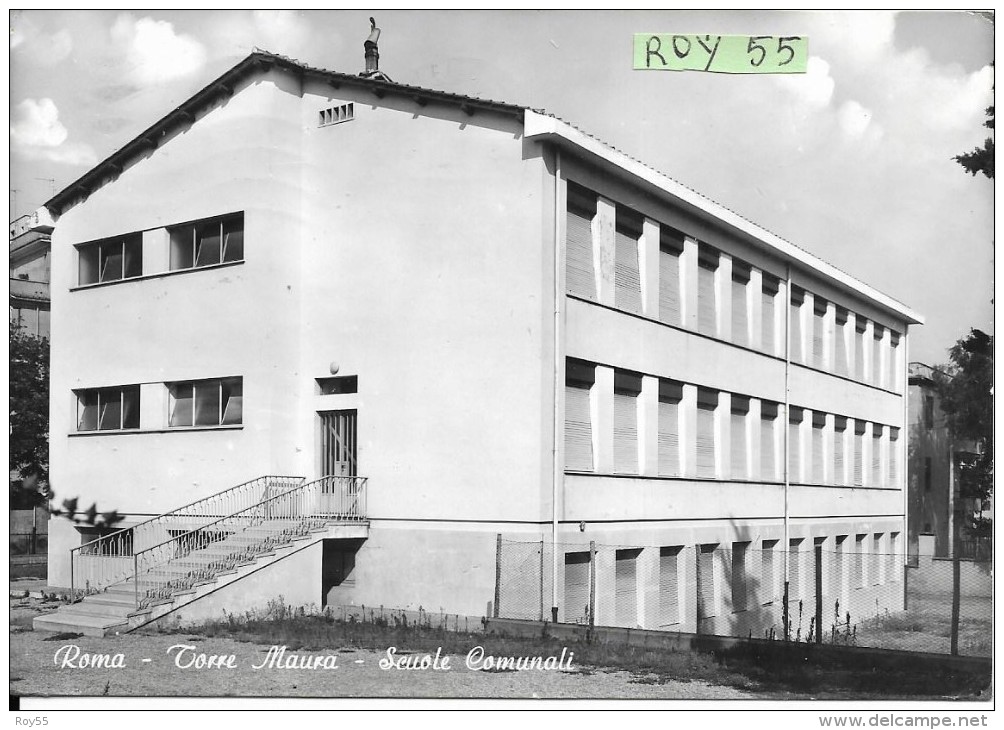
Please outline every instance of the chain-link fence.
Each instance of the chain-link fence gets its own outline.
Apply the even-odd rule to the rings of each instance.
[[[31,532],[29,533],[9,533],[9,550],[11,556],[32,555],[46,555],[48,547],[47,537],[46,533]]]
[[[558,543],[556,581],[551,542],[498,538],[495,616],[500,617],[707,634],[989,656],[992,649],[991,565],[985,562],[921,559],[910,568],[895,543],[898,533],[791,539],[786,547],[779,539],[706,544],[645,546],[588,543]]]

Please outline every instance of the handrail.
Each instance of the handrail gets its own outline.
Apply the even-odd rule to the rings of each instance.
[[[305,478],[296,476],[265,475],[256,478],[194,501],[168,512],[87,542],[70,550],[71,591],[75,596],[78,581],[86,591],[96,590],[128,577],[130,572],[121,559],[128,557],[145,542],[158,538],[167,525],[181,518],[207,518],[231,513],[251,500],[252,504],[262,500],[262,492],[267,497],[269,490],[279,488],[285,492],[303,485]],[[88,567],[95,573],[78,576],[75,564],[85,558],[95,558]]]
[[[169,597],[173,591],[191,588],[197,581],[208,580],[222,570],[231,570],[239,563],[288,542],[331,519],[353,522],[366,520],[365,487],[368,480],[364,477],[326,476],[265,499],[251,506],[134,553],[133,558],[133,577],[137,608],[153,599]],[[180,576],[168,569],[175,558],[209,558],[201,567],[187,570]],[[280,521],[276,525],[248,541],[247,530],[270,521]],[[144,597],[140,598],[140,575],[155,578],[149,582],[155,586],[144,591]],[[226,545],[233,537],[240,540]],[[221,556],[218,552],[221,547],[224,552]]]

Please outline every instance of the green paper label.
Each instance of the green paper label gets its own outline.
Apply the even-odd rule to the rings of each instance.
[[[805,73],[808,59],[808,38],[801,36],[695,35],[691,34],[638,33],[634,35],[633,69],[640,70],[699,71],[721,73],[752,74]]]

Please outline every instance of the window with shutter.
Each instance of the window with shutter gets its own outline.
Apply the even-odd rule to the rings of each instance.
[[[749,345],[748,328],[747,286],[750,278],[750,268],[741,262],[734,260],[733,265],[732,284],[732,341],[736,344],[745,346]]]
[[[873,535],[873,553],[872,564],[874,567],[872,571],[872,584],[876,586],[883,584],[885,562],[886,558],[882,547],[883,533],[877,533]]]
[[[761,461],[761,478],[765,480],[777,480],[777,465],[775,456],[776,450],[776,424],[779,408],[777,403],[762,400],[761,405],[760,457]]]
[[[812,364],[816,367],[821,369],[824,368],[825,326],[826,301],[816,297],[813,303],[812,332],[813,348],[813,355]]]
[[[596,214],[596,194],[569,181],[567,195],[566,238],[566,287],[569,294],[596,300],[596,289],[592,237],[592,221]]]
[[[747,453],[746,424],[749,411],[749,398],[733,394],[731,406],[730,437],[730,452],[731,474],[734,479],[749,479]]]
[[[747,610],[747,571],[746,562],[749,542],[734,542],[732,546],[731,565],[731,572],[732,612],[739,612]]]
[[[636,313],[641,313],[641,282],[639,265],[638,244],[642,228],[642,219],[619,205],[616,210],[615,243],[615,304],[617,308]]]
[[[801,448],[800,429],[803,417],[803,409],[795,407],[790,407],[789,411],[788,428],[788,476],[789,482],[797,482],[801,481],[800,465],[801,463]]]
[[[566,623],[588,624],[589,620],[589,587],[590,553],[586,552],[565,553],[564,564],[564,615]]]
[[[699,388],[697,402],[696,466],[697,476],[711,478],[716,477],[716,448],[714,428],[714,416],[717,406],[718,391]]]
[[[789,579],[789,601],[797,602],[801,596],[802,583],[801,568],[801,546],[804,539],[798,538],[789,539],[788,563]]]
[[[660,228],[660,249],[659,308],[659,318],[662,322],[673,325],[680,326],[682,322],[681,313],[680,278],[679,268],[680,256],[683,251],[683,234],[663,224]]]
[[[848,315],[848,311],[837,307],[835,321],[836,325],[835,332],[835,353],[834,372],[840,375],[848,375],[847,350],[847,341],[845,335],[845,328],[847,323]]]
[[[663,476],[677,476],[681,474],[680,464],[679,415],[680,403],[682,399],[682,384],[674,381],[660,380],[659,386],[658,425],[658,475]]]
[[[772,354],[775,350],[775,303],[779,288],[779,280],[764,273],[762,280],[762,318],[761,322],[762,334],[762,347],[765,352]]]
[[[760,598],[760,602],[764,605],[768,605],[773,603],[774,598],[777,594],[777,586],[775,574],[774,556],[778,540],[763,540],[761,554]]]
[[[870,486],[878,488],[884,486],[884,476],[881,469],[881,452],[882,448],[881,439],[882,431],[884,427],[879,424],[873,424],[872,440],[871,469],[871,482]]]
[[[899,532],[890,532],[888,552],[886,562],[886,573],[887,579],[891,582],[899,582],[898,560]]]
[[[698,266],[698,332],[712,336],[717,336],[717,308],[715,285],[715,274],[718,268],[719,260],[719,255],[717,251],[707,247],[702,244],[699,249]]]
[[[896,390],[898,378],[897,357],[900,339],[900,335],[895,332],[891,332],[891,338],[890,349],[888,353],[888,373],[886,383],[886,387],[891,390]]]
[[[863,486],[863,455],[865,426],[864,422],[859,421],[855,421],[853,442],[854,446],[853,481],[854,486]]]
[[[714,572],[714,560],[718,544],[703,544],[699,546],[697,572],[698,584],[697,588],[698,598],[698,620],[714,617],[718,613],[715,599]]]
[[[624,549],[615,551],[615,622],[617,626],[632,628],[637,627],[637,560],[642,549]]]
[[[864,382],[865,378],[865,359],[864,352],[866,340],[865,333],[865,322],[863,318],[857,317],[855,327],[855,360],[854,379]]]
[[[800,312],[804,297],[804,291],[799,288],[792,286],[789,310],[790,342],[790,356],[792,362],[803,363],[808,362],[804,355],[802,345],[802,326]]]
[[[846,437],[847,419],[838,415],[835,419],[834,436],[834,484],[846,484],[845,469],[845,443]]]
[[[590,471],[594,470],[591,423],[590,391],[595,381],[595,365],[570,359],[566,363],[566,376],[565,397],[566,401],[565,438],[565,455],[566,469],[574,471]]]
[[[884,328],[876,324],[874,327],[874,335],[872,365],[872,384],[881,387],[885,386],[882,376],[883,372],[882,368],[883,338]]]
[[[679,556],[682,550],[682,546],[660,547],[659,578],[659,629],[673,626],[680,623],[678,570]]]
[[[847,568],[846,563],[846,553],[845,555],[847,535],[837,535],[835,538],[835,543],[833,563],[833,581],[834,591],[838,600],[842,600],[843,589],[846,583]]]
[[[614,468],[616,473],[627,474],[639,474],[638,417],[638,396],[641,391],[641,376],[636,374],[624,371],[615,371],[614,382]]]
[[[824,482],[824,468],[823,439],[825,423],[825,414],[813,412],[812,421],[812,483],[821,484]]]
[[[856,588],[864,588],[866,584],[866,556],[867,544],[866,542],[867,534],[857,534],[855,541],[855,559],[854,584]]]
[[[888,460],[889,466],[889,480],[887,486],[892,488],[896,488],[900,486],[898,482],[899,446],[899,429],[890,427],[889,448]]]

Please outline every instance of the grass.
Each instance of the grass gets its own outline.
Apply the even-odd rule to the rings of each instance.
[[[343,652],[355,649],[385,650],[389,646],[398,647],[399,652],[432,653],[441,648],[444,654],[465,654],[474,646],[483,646],[486,653],[496,656],[559,655],[564,646],[575,653],[575,666],[585,673],[603,670],[622,670],[635,674],[634,682],[648,684],[670,681],[699,681],[780,696],[792,694],[839,699],[870,697],[883,698],[966,696],[971,699],[982,697],[989,686],[990,677],[949,667],[944,663],[902,662],[893,668],[866,663],[859,657],[850,657],[842,663],[828,659],[825,667],[813,661],[811,647],[779,641],[768,644],[745,642],[731,649],[708,652],[675,651],[598,642],[572,642],[548,636],[545,624],[540,636],[532,638],[449,630],[428,622],[417,624],[399,616],[388,619],[377,616],[372,621],[340,620],[328,612],[309,611],[285,605],[281,598],[271,602],[266,610],[212,620],[193,628],[168,628],[168,632],[257,643],[284,645],[291,650],[320,651],[335,648]]]

